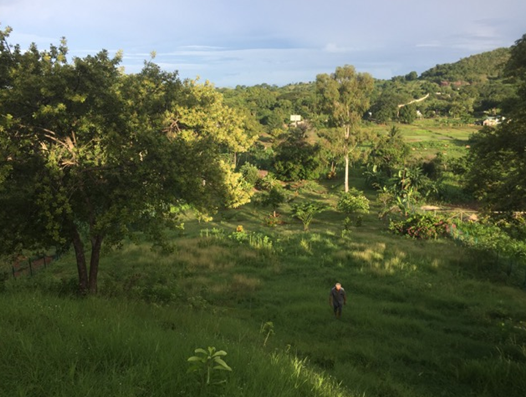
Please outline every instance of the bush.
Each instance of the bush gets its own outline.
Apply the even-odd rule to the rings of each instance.
[[[247,162],[240,167],[240,171],[243,176],[244,180],[253,187],[257,184],[259,179],[260,179],[259,175],[259,171],[257,167]]]
[[[389,226],[389,230],[396,234],[402,235],[406,235],[412,238],[419,239],[435,239],[439,237],[443,237],[449,235],[449,223],[442,218],[427,214],[414,213],[406,218],[398,221],[391,220]]]
[[[365,214],[369,213],[369,200],[365,196],[362,191],[352,188],[347,193],[342,193],[337,204],[337,210],[343,212],[347,214],[353,214],[358,213]]]

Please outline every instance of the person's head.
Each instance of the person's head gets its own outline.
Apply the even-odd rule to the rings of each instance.
[[[340,283],[336,283],[335,286],[336,290],[340,290],[341,288],[341,284]]]

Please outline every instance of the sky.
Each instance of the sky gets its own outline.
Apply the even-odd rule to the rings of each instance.
[[[526,33],[526,0],[229,0],[0,0],[0,29],[13,28],[8,41],[26,50],[33,41],[41,51],[49,48],[50,44],[58,45],[62,37],[66,38],[70,58],[93,55],[103,49],[113,54],[123,50],[122,65],[128,73],[138,72],[155,51],[154,62],[167,72],[178,71],[181,78],[208,80],[218,87],[250,86],[263,83],[281,86],[288,84],[315,81],[317,74],[333,72],[337,66],[354,65],[358,72],[367,72],[377,79],[385,79],[415,71],[419,74],[438,64],[453,63],[465,57],[502,47],[509,47]]]

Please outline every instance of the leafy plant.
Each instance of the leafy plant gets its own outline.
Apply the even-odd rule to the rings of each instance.
[[[337,204],[337,210],[349,215],[349,219],[353,214],[355,217],[355,225],[360,226],[362,221],[362,217],[356,214],[365,214],[369,213],[369,201],[362,192],[354,188],[345,193],[342,193]]]
[[[216,347],[208,347],[208,351],[198,347],[194,352],[196,355],[189,357],[187,360],[191,365],[187,372],[188,373],[196,372],[200,376],[202,385],[211,385],[213,380],[214,375],[220,371],[233,371],[222,358],[228,354],[223,350],[216,351]],[[213,384],[218,384],[225,383],[226,380],[213,382]]]
[[[326,209],[326,206],[317,202],[304,201],[304,202],[299,203],[292,205],[292,213],[294,217],[298,219],[303,223],[304,231],[309,231],[309,226],[313,219],[316,214],[320,213]]]
[[[263,345],[265,347],[268,340],[269,336],[274,334],[274,326],[273,322],[270,321],[265,323],[261,326],[260,334],[266,334]]]
[[[449,223],[445,220],[435,216],[427,214],[414,213],[410,216],[398,221],[391,220],[389,227],[389,230],[397,234],[404,235],[417,239],[430,239],[448,235],[449,231]]]

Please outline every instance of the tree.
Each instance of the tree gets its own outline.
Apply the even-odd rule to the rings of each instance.
[[[397,127],[393,126],[386,135],[378,135],[376,139],[373,143],[372,149],[369,155],[369,164],[374,167],[376,172],[380,172],[388,178],[392,177],[395,171],[396,170],[401,168],[405,165],[406,161],[409,156],[411,151],[409,145],[404,140],[400,130]]]
[[[304,231],[308,231],[311,223],[315,215],[322,212],[326,209],[326,205],[316,202],[312,201],[304,201],[292,205],[292,212],[293,216],[301,221],[304,227]]]
[[[321,99],[320,103],[322,109],[328,116],[329,123],[340,130],[340,141],[341,153],[345,162],[345,192],[349,191],[349,168],[352,157],[356,152],[359,145],[364,142],[365,136],[358,128],[363,115],[369,106],[369,98],[373,88],[373,79],[368,73],[357,73],[353,66],[347,65],[343,67],[337,67],[335,72],[330,75],[326,74],[321,74],[317,76],[316,83],[317,91]]]
[[[511,56],[506,66],[505,71],[508,78],[518,86],[517,94],[507,104],[504,122],[494,128],[486,128],[479,133],[472,136],[470,143],[471,147],[469,157],[471,166],[467,176],[467,183],[477,198],[485,204],[489,209],[504,211],[526,211],[526,157],[525,153],[526,143],[526,69],[525,65],[526,55],[526,34],[511,47]]]
[[[241,151],[243,144],[227,144],[220,128],[205,134],[210,125],[206,120],[191,126],[174,123],[170,116],[175,109],[186,116],[193,105],[189,98],[198,97],[200,91],[190,84],[182,84],[175,73],[162,72],[157,65],[147,61],[139,74],[125,75],[119,70],[120,54],[111,59],[106,51],[68,63],[66,42],[42,52],[33,44],[27,52],[7,43],[8,29],[0,33],[0,205],[3,210],[0,215],[1,250],[5,253],[74,246],[81,293],[96,293],[100,257],[102,245],[115,246],[138,229],[147,232],[161,246],[167,246],[163,232],[175,223],[173,207],[184,202],[204,211],[209,211],[227,203],[233,206],[246,201],[246,193],[241,189],[238,176],[224,160],[223,146]],[[227,114],[227,120],[235,124],[227,128],[240,128],[241,121]],[[90,254],[85,253],[86,244],[91,247]]]
[[[289,181],[293,181],[309,179],[318,179],[321,167],[320,160],[320,153],[321,149],[318,144],[312,144],[307,141],[306,129],[301,126],[289,131],[285,139],[276,146],[276,155],[274,161],[274,166],[276,173],[282,180]]]
[[[355,225],[359,226],[361,225],[362,219],[360,214],[365,214],[369,213],[369,201],[362,191],[353,188],[347,192],[343,192],[340,196],[337,205],[337,210],[344,213],[350,217],[356,215]],[[350,223],[351,219],[347,218],[345,223]]]

